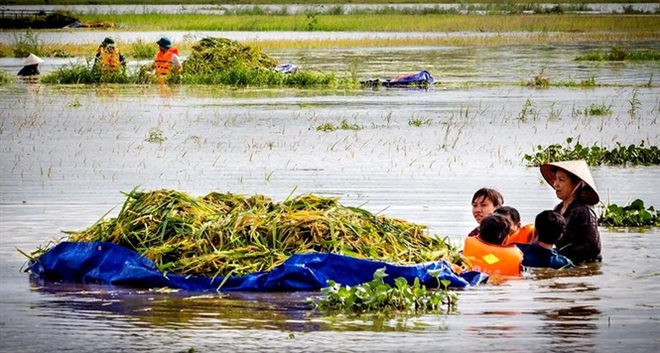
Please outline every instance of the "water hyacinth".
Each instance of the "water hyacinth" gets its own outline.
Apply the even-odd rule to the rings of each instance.
[[[238,275],[268,270],[281,263],[294,253],[329,252],[401,264],[413,264],[443,259],[456,263],[460,263],[460,255],[447,239],[429,235],[426,227],[402,220],[373,214],[365,209],[341,205],[336,198],[328,198],[310,194],[297,196],[278,203],[263,195],[246,196],[213,192],[205,196],[196,198],[176,190],[160,190],[144,192],[134,190],[126,194],[127,198],[117,216],[110,219],[102,219],[87,229],[75,232],[68,232],[70,241],[108,241],[134,250],[155,262],[160,270],[182,274],[209,276]]]

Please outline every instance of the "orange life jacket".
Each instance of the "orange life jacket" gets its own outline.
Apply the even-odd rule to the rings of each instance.
[[[172,65],[171,61],[172,55],[178,51],[169,48],[166,52],[158,51],[155,57],[155,70],[157,74],[162,75],[169,75],[171,71],[171,67]]]
[[[534,235],[535,229],[534,224],[527,224],[519,229],[519,230],[509,235],[505,240],[503,245],[511,245],[515,243],[520,243],[527,244],[531,243]]]
[[[463,255],[471,265],[473,270],[483,272],[490,275],[520,276],[521,271],[521,264],[523,257],[522,251],[516,245],[502,246],[489,244],[483,241],[478,237],[467,237],[465,240]]]
[[[101,59],[99,67],[100,71],[115,71],[119,68],[120,64],[120,60],[118,51],[116,50],[109,52],[105,50],[101,50]]]

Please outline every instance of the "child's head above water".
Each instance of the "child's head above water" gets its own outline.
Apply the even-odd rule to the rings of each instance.
[[[521,220],[519,212],[514,207],[508,206],[501,206],[492,212],[503,215],[510,223],[511,228],[511,232],[517,231],[521,226]]]
[[[480,237],[484,242],[496,245],[501,245],[510,233],[510,223],[502,214],[492,213],[487,215],[481,220],[480,227]]]
[[[550,245],[554,245],[561,237],[564,231],[566,224],[565,218],[560,214],[552,210],[546,210],[538,214],[535,219],[535,226],[537,238],[537,241]]]

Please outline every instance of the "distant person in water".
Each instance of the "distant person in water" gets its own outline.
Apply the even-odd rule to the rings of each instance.
[[[19,71],[17,75],[26,77],[29,76],[36,76],[40,75],[39,66],[44,60],[33,54],[29,54],[29,56],[25,59],[23,63],[24,67]]]
[[[154,58],[154,66],[156,74],[163,76],[169,75],[173,72],[178,72],[182,70],[182,66],[177,49],[172,47],[172,41],[167,37],[162,37],[155,43],[160,47]]]
[[[487,215],[493,212],[493,211],[504,204],[504,198],[500,192],[491,188],[481,188],[475,192],[472,198],[472,213],[475,220],[480,224],[482,219]],[[479,226],[478,226],[467,235],[469,236],[479,236]]]
[[[541,268],[549,268],[558,269],[575,267],[571,260],[564,256],[558,253],[554,246],[561,238],[567,221],[558,213],[552,210],[547,210],[538,214],[535,219],[535,230],[536,234],[535,241],[530,244],[515,244],[524,252],[522,264],[524,267]]]
[[[104,73],[116,72],[125,68],[126,62],[124,57],[115,46],[115,41],[110,37],[106,37],[98,47],[93,66],[94,68],[99,70]]]

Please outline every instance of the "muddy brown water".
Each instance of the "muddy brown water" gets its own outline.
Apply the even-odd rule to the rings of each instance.
[[[121,190],[172,188],[200,197],[212,191],[267,195],[279,201],[291,194],[312,193],[339,197],[342,203],[429,226],[430,232],[458,242],[476,225],[469,211],[473,191],[485,185],[503,191],[506,203],[519,209],[526,224],[535,214],[558,203],[552,191],[543,183],[538,169],[525,166],[522,155],[534,153],[535,146],[562,143],[570,136],[585,144],[631,144],[660,145],[660,100],[657,87],[644,85],[660,77],[659,63],[580,63],[570,60],[583,49],[578,46],[516,46],[495,48],[371,49],[277,52],[278,58],[314,68],[345,71],[352,57],[360,59],[359,75],[389,76],[427,67],[441,83],[428,90],[410,89],[303,90],[299,89],[227,89],[205,86],[66,86],[17,83],[0,86],[0,351],[41,352],[66,351],[88,352],[145,351],[153,352],[214,351],[402,351],[619,352],[656,352],[660,347],[660,232],[659,228],[601,228],[604,262],[560,273],[545,271],[526,273],[524,279],[460,290],[457,313],[446,315],[425,315],[404,320],[332,319],[311,310],[305,299],[318,293],[169,293],[131,288],[43,282],[19,271],[26,260],[15,248],[31,251],[48,240],[63,237],[61,230],[78,230],[88,227],[105,214],[115,215],[124,199]],[[660,208],[660,167],[602,167],[591,168],[602,199],[622,205],[636,198]],[[592,78],[608,85],[590,89],[566,88],[532,89],[520,86],[543,68],[552,81]],[[363,129],[322,132],[315,128],[326,123],[340,125],[344,120]],[[589,116],[583,112],[592,104],[610,107],[611,115]],[[163,131],[163,143],[146,141],[152,131]],[[491,82],[486,87],[467,82]],[[419,127],[409,122],[423,120]]]

